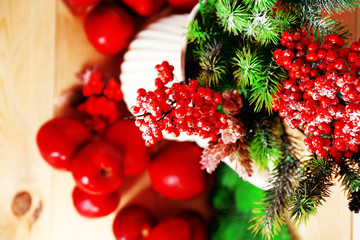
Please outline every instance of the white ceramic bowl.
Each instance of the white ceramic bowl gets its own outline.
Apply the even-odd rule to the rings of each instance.
[[[120,76],[124,98],[128,108],[136,104],[136,93],[139,88],[143,88],[147,90],[155,90],[154,79],[158,76],[154,66],[166,60],[174,67],[174,76],[180,80],[184,79],[184,68],[186,44],[185,29],[187,22],[195,16],[198,10],[197,5],[190,14],[176,14],[161,18],[147,26],[135,36],[135,38],[129,46],[129,50],[125,53],[123,62],[121,65],[121,72]],[[261,170],[255,166],[253,176],[247,179],[252,184],[263,189],[268,187],[267,180],[269,176],[267,171]],[[195,142],[201,147],[206,147],[209,141],[200,139],[198,136],[189,136],[183,133],[178,137],[174,138],[172,135],[164,134],[165,139],[181,141],[191,141]],[[235,162],[230,162],[228,157],[222,160],[232,168],[235,169]]]

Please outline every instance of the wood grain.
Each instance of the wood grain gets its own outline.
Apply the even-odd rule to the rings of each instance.
[[[29,0],[25,1],[15,0],[1,0],[0,5],[0,176],[0,240],[60,240],[67,239],[108,240],[113,239],[111,225],[114,215],[99,219],[90,220],[80,217],[72,207],[71,194],[74,184],[73,180],[69,173],[54,171],[41,159],[35,144],[36,132],[41,124],[59,112],[58,104],[63,102],[59,96],[76,82],[75,73],[81,69],[84,64],[102,62],[108,59],[95,51],[88,43],[82,28],[82,19],[74,16],[60,0]],[[345,196],[338,186],[334,186],[331,197],[319,210],[317,215],[311,218],[307,226],[301,226],[297,232],[298,238],[306,240],[330,239],[355,240],[360,239],[359,227],[360,223],[359,217],[349,213]],[[140,192],[152,201],[157,203],[149,207],[170,206],[169,202],[159,199],[148,190],[148,177],[145,173],[136,179],[136,191],[128,188],[119,207],[123,206]],[[11,203],[16,193],[24,190],[30,193],[32,200],[30,210],[20,217],[15,217],[11,210]],[[360,38],[359,11],[339,16],[353,30],[355,39]],[[198,204],[204,204],[205,200],[201,199]]]

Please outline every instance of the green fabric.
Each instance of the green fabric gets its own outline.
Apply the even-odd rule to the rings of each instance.
[[[211,240],[250,240],[248,239],[262,240],[262,235],[255,235],[247,228],[252,224],[248,222],[255,216],[253,210],[264,195],[264,191],[243,180],[230,168],[226,164],[221,163],[214,173],[215,182],[211,197],[211,201],[217,212],[216,219],[215,217],[210,226],[210,232]],[[284,226],[279,234],[272,239],[276,240],[290,240],[291,236],[286,226]]]

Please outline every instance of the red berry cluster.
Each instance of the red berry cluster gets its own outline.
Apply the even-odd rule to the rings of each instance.
[[[155,80],[156,89],[153,91],[147,91],[141,88],[137,93],[138,95],[136,104],[131,108],[131,112],[137,117],[136,123],[143,133],[143,137],[147,145],[151,146],[159,140],[163,138],[162,130],[177,137],[182,132],[191,135],[197,135],[204,139],[210,138],[214,142],[218,137],[219,130],[227,127],[227,115],[216,111],[218,106],[222,99],[222,94],[213,92],[210,88],[198,87],[198,81],[192,80],[187,84],[173,83],[169,88],[165,85],[174,80],[173,72],[174,68],[165,60],[161,65],[157,65],[155,68],[158,72],[158,76]]]
[[[353,42],[350,48],[343,47],[346,42],[336,34],[327,35],[321,45],[313,41],[311,36],[304,30],[293,32],[287,31],[282,34],[281,44],[287,49],[276,49],[273,54],[277,64],[284,67],[288,72],[289,79],[282,81],[281,87],[274,96],[273,110],[279,110],[279,115],[284,118],[284,122],[292,128],[303,126],[305,134],[310,135],[305,140],[305,144],[310,152],[315,153],[319,157],[324,158],[329,154],[339,163],[343,157],[351,157],[354,152],[358,152],[360,141],[360,137],[356,136],[360,133],[360,47],[359,41]]]
[[[114,78],[110,78],[106,81],[103,77],[102,72],[97,71],[86,70],[82,77],[83,85],[82,93],[87,99],[77,107],[78,111],[85,114],[89,116],[85,122],[88,127],[92,130],[98,132],[102,132],[109,124],[113,123],[119,119],[121,112],[119,104],[123,99],[123,94],[120,87],[120,82]]]

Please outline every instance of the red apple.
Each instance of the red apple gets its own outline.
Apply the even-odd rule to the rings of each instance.
[[[82,190],[78,187],[75,187],[72,193],[73,204],[78,213],[83,216],[89,218],[96,218],[105,216],[115,211],[120,201],[120,195],[118,191],[103,195],[96,195],[90,194]]]
[[[157,225],[154,227],[150,233],[149,238],[146,240],[193,240],[191,236],[191,229],[189,223],[188,223],[183,219],[173,217],[175,218],[169,218],[162,221]]]
[[[121,152],[114,146],[109,143],[99,140],[89,143],[78,152],[73,158],[71,166],[71,171],[78,186],[83,190],[91,194],[106,194],[117,190],[123,181],[123,157]]]
[[[200,163],[202,152],[201,148],[194,144],[189,142],[175,142],[158,154],[149,167],[149,172],[152,188],[160,194],[170,199],[177,200],[188,200],[196,197],[203,193],[206,187],[207,175],[201,168]]]
[[[109,127],[103,136],[103,139],[117,146],[123,154],[124,156],[123,160],[124,164],[124,175],[127,176],[135,175],[145,171],[148,167],[150,163],[150,159],[149,148],[145,146],[145,142],[142,137],[142,133],[139,128],[135,126],[135,122],[132,120],[122,120],[115,123]]]
[[[122,1],[138,14],[144,16],[148,16],[153,14],[159,11],[164,5],[166,1],[164,0],[135,0],[137,1],[131,0],[122,0]]]
[[[85,8],[91,6],[92,6],[101,1],[102,0],[67,0],[71,3],[79,7]]]
[[[84,124],[72,118],[68,117],[57,117],[48,121],[41,126],[37,133],[36,139],[37,145],[41,154],[45,161],[53,167],[57,169],[64,170],[69,170],[71,162],[71,158],[76,151],[83,145],[91,139],[91,135],[89,131]]]
[[[199,1],[200,0],[167,0],[170,5],[176,8],[187,11],[191,11]]]
[[[108,55],[116,54],[125,49],[126,49],[132,37],[135,33],[136,27],[135,21],[132,15],[129,14],[125,9],[118,5],[114,3],[100,3],[93,8],[86,16],[84,20],[84,27],[86,35],[91,44],[101,53]]]
[[[190,225],[191,231],[192,240],[207,240],[209,239],[206,222],[205,221],[201,215],[196,212],[189,210],[188,211],[184,211],[180,213],[177,217],[183,219]]]
[[[146,240],[151,230],[155,224],[156,220],[152,213],[147,209],[139,205],[130,205],[119,211],[115,218],[113,222],[113,231],[114,235],[117,240]]]

